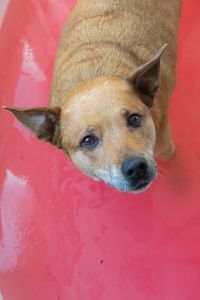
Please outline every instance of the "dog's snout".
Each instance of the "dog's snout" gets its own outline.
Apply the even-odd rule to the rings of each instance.
[[[122,172],[125,177],[130,180],[133,179],[137,179],[142,177],[146,175],[148,166],[146,160],[142,158],[137,158],[129,160],[128,160],[123,163],[122,168]]]

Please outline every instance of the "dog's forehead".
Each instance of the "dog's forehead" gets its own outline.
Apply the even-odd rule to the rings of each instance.
[[[145,110],[144,105],[136,94],[132,89],[124,80],[116,78],[113,79],[107,78],[103,79],[100,79],[89,82],[84,85],[80,86],[79,89],[74,92],[72,96],[63,108],[63,110],[67,113],[71,115],[78,115],[90,117],[90,115],[93,119],[95,113],[97,117],[102,115],[105,116],[109,114],[113,115],[123,110],[130,110],[130,112],[134,112],[134,111],[142,113]]]

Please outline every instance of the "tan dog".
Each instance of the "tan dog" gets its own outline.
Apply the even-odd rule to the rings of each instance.
[[[35,133],[38,138],[45,140],[64,150],[80,170],[97,180],[102,180],[116,188],[122,191],[141,191],[147,188],[156,177],[156,163],[153,156],[158,155],[164,159],[169,159],[175,154],[175,148],[170,133],[170,127],[168,119],[168,111],[170,98],[175,85],[175,77],[178,25],[180,17],[181,0],[79,0],[64,30],[56,60],[50,107],[46,108],[20,109],[9,108],[22,123]]]

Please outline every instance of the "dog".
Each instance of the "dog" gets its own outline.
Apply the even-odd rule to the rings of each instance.
[[[154,157],[158,156],[162,159],[169,160],[175,153],[175,147],[172,139],[168,114],[170,99],[175,86],[176,75],[177,40],[181,9],[181,0],[100,0],[79,0],[74,9],[64,29],[55,62],[54,77],[51,92],[51,99],[48,107],[24,109],[5,107],[13,113],[17,119],[33,132],[38,138],[48,142],[63,150],[76,166],[84,173],[96,180],[102,180],[109,185],[121,191],[128,192],[141,192],[147,189],[157,177],[157,165]]]

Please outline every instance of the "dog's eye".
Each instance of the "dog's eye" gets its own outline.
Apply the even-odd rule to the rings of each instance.
[[[82,140],[80,144],[81,147],[89,149],[92,148],[96,147],[96,145],[97,145],[99,141],[97,137],[93,135],[87,135],[89,136],[85,136]]]
[[[130,115],[128,122],[128,123],[131,127],[136,128],[140,127],[142,122],[142,116],[138,114],[134,114]]]

